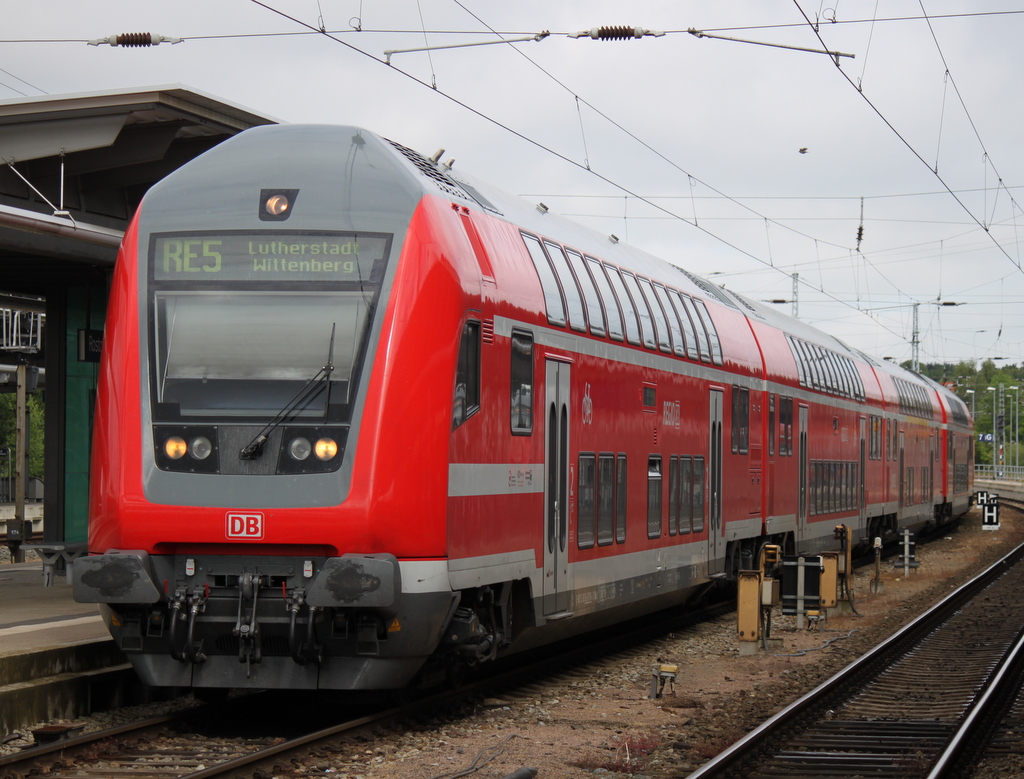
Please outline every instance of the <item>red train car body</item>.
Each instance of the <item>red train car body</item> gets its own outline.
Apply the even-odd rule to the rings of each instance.
[[[801,554],[833,547],[833,526],[847,523],[858,542],[947,520],[968,509],[973,479],[972,422],[962,401],[929,380],[845,347],[839,340],[652,257],[483,185],[362,129],[322,126],[279,126],[248,130],[178,170],[148,193],[123,242],[112,289],[95,420],[88,556],[73,568],[75,598],[100,603],[111,632],[147,683],[166,686],[353,689],[402,687],[425,667],[450,670],[688,600],[713,579],[730,579],[769,541]]]

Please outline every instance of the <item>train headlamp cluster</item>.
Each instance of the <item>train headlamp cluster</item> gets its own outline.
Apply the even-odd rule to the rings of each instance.
[[[185,439],[177,435],[171,435],[164,443],[164,452],[170,460],[179,460],[187,454],[192,458],[199,461],[205,460],[213,453],[213,444],[209,438],[202,435],[193,437],[191,441],[186,443]]]
[[[191,426],[167,426],[159,425],[154,428],[156,463],[160,469],[192,473],[219,473],[218,429],[216,426],[201,425]]]
[[[313,454],[319,461],[329,461],[338,453],[338,444],[334,439],[327,437],[320,437],[313,445],[308,438],[303,436],[296,436],[287,443],[287,452],[292,459],[300,462],[308,459]]]
[[[280,455],[277,466],[277,473],[321,473],[336,470],[340,464],[339,452],[342,450],[343,438],[339,438],[340,431],[336,428],[304,427],[287,427],[283,431],[280,447]]]

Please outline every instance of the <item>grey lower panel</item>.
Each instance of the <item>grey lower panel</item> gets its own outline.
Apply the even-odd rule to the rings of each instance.
[[[394,689],[407,685],[426,661],[426,657],[382,658],[330,658],[320,667],[313,665],[300,666],[290,658],[270,657],[249,669],[234,656],[213,656],[200,665],[176,661],[168,656],[135,654],[128,656],[136,672],[145,684],[157,687],[184,687],[250,689],[341,690]]]

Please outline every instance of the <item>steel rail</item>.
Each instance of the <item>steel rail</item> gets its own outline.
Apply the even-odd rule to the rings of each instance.
[[[688,775],[688,779],[708,779],[725,775],[738,769],[740,764],[759,751],[759,747],[795,725],[817,706],[821,707],[829,697],[838,694],[838,690],[874,676],[873,667],[883,664],[885,658],[929,632],[951,611],[959,608],[1006,571],[1008,567],[1024,557],[1024,545],[1021,545],[955,590],[948,596],[899,630],[882,643],[800,698],[774,715],[712,759]]]

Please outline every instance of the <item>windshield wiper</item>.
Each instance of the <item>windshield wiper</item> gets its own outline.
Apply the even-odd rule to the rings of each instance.
[[[290,414],[316,394],[320,387],[326,382],[325,419],[326,424],[330,397],[330,377],[334,369],[333,362],[336,323],[333,323],[327,360],[326,364],[303,386],[292,400],[282,408],[268,424],[244,447],[239,452],[239,458],[246,460],[258,459],[261,455],[262,449],[271,434]]]

